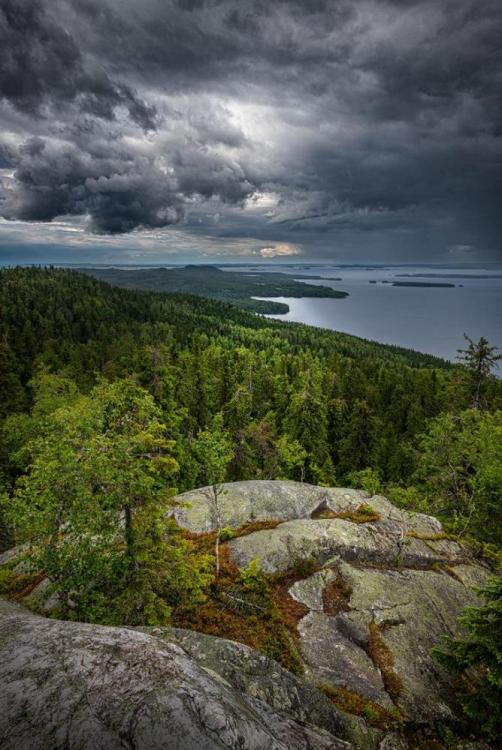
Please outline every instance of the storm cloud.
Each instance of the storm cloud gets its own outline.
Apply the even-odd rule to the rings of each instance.
[[[502,176],[502,109],[500,105],[502,70],[502,7],[498,0],[360,0],[291,0],[280,2],[209,0],[5,0],[0,7],[0,63],[1,173],[0,214],[8,221],[69,223],[84,234],[121,235],[173,227],[207,247],[210,239],[219,254],[228,242],[233,254],[257,254],[262,257],[288,256],[268,248],[290,247],[310,257],[365,257],[445,259],[454,247],[464,247],[463,258],[496,259],[500,252]],[[158,242],[168,248],[171,236],[167,229]]]

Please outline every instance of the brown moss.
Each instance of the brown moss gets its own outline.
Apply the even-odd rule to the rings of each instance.
[[[181,534],[184,539],[191,542],[198,552],[203,553],[210,552],[213,550],[216,538],[216,531],[204,532],[192,532],[186,529],[182,529]]]
[[[172,621],[174,626],[185,628],[208,634],[241,642],[277,661],[285,668],[297,674],[302,672],[303,668],[294,643],[280,616],[272,610],[269,614],[261,612],[259,616],[241,614],[229,608],[225,602],[224,597],[219,599],[214,595],[204,604],[190,610],[176,609],[173,613]]]
[[[380,629],[376,622],[372,621],[369,627],[370,635],[367,649],[369,655],[376,667],[380,670],[386,691],[394,702],[397,703],[403,689],[403,684],[401,679],[394,669],[394,659],[391,651],[385,642]]]
[[[433,728],[424,727],[426,728],[412,729],[406,729],[405,734],[409,750],[446,750],[447,747],[441,739],[437,735]]]
[[[403,724],[403,714],[397,709],[393,709],[389,710],[377,703],[357,693],[342,687],[336,687],[323,683],[317,686],[338,708],[349,713],[362,717],[373,727],[386,731],[398,728]]]
[[[277,661],[285,668],[297,674],[303,672],[303,666],[297,651],[297,644],[294,636],[295,628],[291,628],[292,613],[287,614],[286,609],[277,605],[282,604],[277,597],[275,589],[267,584],[263,603],[254,607],[253,597],[246,590],[241,591],[241,571],[231,558],[228,547],[224,542],[220,548],[220,574],[210,587],[206,603],[190,609],[177,608],[173,611],[172,620],[173,625],[240,642],[247,645]],[[198,552],[212,552],[217,532],[189,535]],[[242,603],[250,606],[235,608],[236,598],[242,599]]]
[[[289,589],[294,582],[294,578],[291,582],[284,581],[271,584],[270,589],[272,602],[279,613],[282,621],[285,626],[290,632],[294,638],[298,638],[297,629],[298,623],[308,614],[309,610],[305,605],[299,602],[290,595]]]
[[[335,579],[324,588],[322,594],[324,612],[331,616],[335,616],[343,611],[348,611],[350,608],[349,603],[352,592],[350,585],[345,581],[337,567],[330,568],[335,574]]]
[[[43,573],[15,573],[13,570],[3,569],[0,584],[0,593],[7,595],[8,597],[17,601],[22,599],[30,594],[36,586],[44,580],[45,576]]]
[[[310,517],[314,519],[337,519],[348,520],[356,524],[360,524],[378,521],[381,519],[381,515],[369,505],[365,503],[359,505],[355,507],[350,507],[340,511],[334,511],[325,503],[314,510]]]
[[[231,539],[246,536],[257,531],[276,528],[279,524],[283,523],[285,519],[267,519],[269,520],[258,521],[246,524],[240,527],[231,530]],[[192,541],[199,547],[210,549],[215,542],[217,534],[216,530],[205,532],[194,532],[183,528],[181,533],[185,539]]]
[[[28,579],[22,589],[16,592],[10,596],[16,600],[21,600],[30,594],[46,577],[44,573],[38,574],[29,574],[25,577]]]
[[[464,582],[460,576],[458,575],[453,567],[449,565],[445,565],[440,569],[446,574],[455,580],[464,585],[465,585]]]
[[[290,595],[289,590],[296,582],[312,575],[315,571],[319,569],[314,560],[309,559],[298,560],[295,566],[288,570],[268,576],[268,579],[273,603],[280,614],[283,622],[295,639],[298,639],[297,626],[301,619],[307,615],[309,610],[305,605],[299,602]]]
[[[269,520],[258,521],[250,523],[233,530],[233,538],[239,538],[261,530],[273,529],[282,523],[284,523],[284,519],[267,519]]]

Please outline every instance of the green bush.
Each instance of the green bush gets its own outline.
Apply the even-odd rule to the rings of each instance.
[[[445,638],[443,645],[435,648],[432,653],[438,661],[460,677],[459,699],[466,716],[474,730],[490,739],[500,738],[502,731],[502,577],[493,577],[477,592],[485,599],[485,603],[477,607],[472,606],[464,608],[460,621],[467,632],[462,638]]]

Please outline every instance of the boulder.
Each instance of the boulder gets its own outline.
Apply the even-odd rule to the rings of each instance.
[[[202,666],[174,641],[183,642],[183,635],[177,634],[171,641],[137,630],[44,619],[15,604],[0,600],[0,733],[2,750],[83,750],[133,748],[140,750],[219,750],[226,748],[245,750],[350,750],[351,745],[323,729],[296,719],[289,712],[309,691],[291,681],[291,698],[276,665],[265,665],[260,657],[258,663],[271,679],[275,673],[281,686],[271,704],[266,699],[271,690],[257,690],[257,695],[239,689],[210,668]],[[329,722],[329,708],[320,694],[317,714],[311,692],[310,707],[304,709],[304,716],[315,715]],[[274,702],[285,709],[281,712],[273,707]]]
[[[407,721],[417,725],[438,722],[456,723],[450,678],[431,657],[431,649],[441,641],[441,636],[458,634],[458,617],[463,607],[478,601],[472,587],[483,584],[490,572],[471,558],[470,552],[444,532],[437,518],[396,508],[386,498],[344,488],[322,488],[291,482],[253,481],[224,485],[221,502],[223,524],[238,528],[257,521],[280,520],[278,525],[233,538],[225,544],[233,561],[243,568],[256,559],[268,575],[306,569],[298,563],[307,560],[317,568],[311,576],[301,572],[289,589],[289,595],[307,607],[307,612],[297,625],[301,655],[309,683],[347,691],[390,712],[398,710]],[[215,524],[205,488],[179,497],[190,506],[176,510],[178,521],[193,531],[212,530]],[[375,736],[358,739],[348,732],[356,746],[379,746]],[[366,523],[355,511],[362,503],[372,510]]]
[[[241,643],[184,629],[157,627],[140,629],[170,643],[178,644],[194,660],[207,671],[217,674],[235,690],[267,704],[277,712],[293,716],[298,720],[321,727],[333,734],[347,739],[347,729],[345,717],[324,694],[303,679],[286,670],[276,662]]]
[[[295,584],[290,590],[291,595],[311,610],[298,624],[302,653],[308,677],[313,683],[326,683],[353,691],[385,707],[399,706],[408,720],[418,723],[452,720],[450,678],[431,657],[431,649],[440,642],[442,636],[458,634],[458,615],[464,605],[477,603],[477,597],[463,581],[442,572],[409,569],[391,570],[358,567],[339,559],[335,564],[349,593],[344,609],[336,614],[327,614],[328,605],[318,608],[331,578],[317,574]],[[486,572],[477,566],[463,565],[461,571],[463,579],[473,584],[485,578]],[[387,657],[383,666],[372,652],[371,638],[376,638]],[[397,695],[387,689],[388,669],[397,676],[400,687]]]
[[[290,569],[301,560],[309,559],[322,566],[336,555],[350,561],[422,568],[428,568],[436,564],[457,564],[467,561],[467,553],[457,542],[442,538],[431,538],[441,534],[424,534],[424,539],[406,534],[420,534],[421,518],[413,525],[403,526],[401,519],[383,517],[379,522],[357,523],[340,518],[299,519],[285,522],[273,529],[265,529],[231,540],[228,544],[232,557],[239,566],[245,567],[254,559],[258,559],[264,572],[273,573]],[[371,497],[366,503],[372,507],[376,506]]]
[[[323,488],[293,481],[259,480],[237,482],[223,484],[219,502],[222,525],[237,528],[255,522],[275,519],[286,520],[301,518],[309,518],[319,505],[329,499],[329,504],[333,509],[340,510],[350,505],[361,503],[368,496],[365,492],[344,488]],[[194,532],[210,531],[216,528],[216,520],[212,508],[210,487],[205,487],[181,494],[174,498],[174,502],[180,503],[181,507],[174,508],[171,515],[177,520],[180,525]]]

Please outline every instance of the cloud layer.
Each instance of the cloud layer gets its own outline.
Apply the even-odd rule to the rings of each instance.
[[[500,251],[502,175],[501,133],[502,7],[498,0],[360,0],[291,0],[268,3],[256,0],[240,4],[227,0],[43,0],[5,0],[0,7],[0,172],[2,179],[0,214],[10,222],[51,222],[55,232],[62,222],[74,228],[82,243],[92,234],[123,236],[160,230],[159,247],[171,247],[173,225],[209,253],[230,250],[269,258],[303,253],[311,257],[376,257],[409,260],[455,257],[496,259]]]

